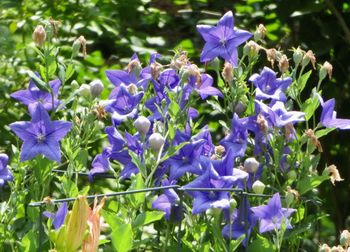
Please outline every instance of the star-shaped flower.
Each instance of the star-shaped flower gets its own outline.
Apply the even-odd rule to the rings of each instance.
[[[23,141],[20,158],[21,162],[31,159],[40,154],[43,154],[47,158],[59,162],[61,161],[61,155],[59,142],[68,132],[71,128],[72,124],[71,122],[61,121],[51,121],[49,116],[43,105],[39,103],[33,110],[32,116],[32,120],[30,122],[26,121],[22,121],[13,123],[9,125],[12,131],[14,131],[19,138]]]
[[[20,90],[15,92],[11,94],[11,97],[15,99],[28,106],[28,109],[31,114],[34,111],[35,107],[38,103],[42,104],[46,110],[52,110],[52,97],[50,93],[41,90],[37,87],[32,79],[31,79],[27,90]],[[60,86],[61,86],[61,82],[58,78],[49,82],[54,94],[54,109],[55,107],[56,109],[60,102],[57,98]],[[39,77],[38,73],[37,76]]]
[[[251,209],[253,212],[260,220],[259,232],[262,233],[270,231],[277,229],[277,230],[281,228],[283,222],[287,229],[291,229],[292,227],[289,220],[287,219],[292,213],[296,211],[295,209],[287,208],[282,208],[281,203],[280,197],[279,193],[275,193],[266,206],[264,205],[256,207],[252,207]]]
[[[221,18],[216,26],[201,25],[197,25],[197,29],[203,38],[206,42],[200,57],[201,62],[206,62],[211,60],[218,56],[223,58],[234,66],[237,66],[238,56],[237,47],[241,44],[249,39],[252,35],[251,33],[243,30],[234,29],[234,21],[233,14],[230,10]]]

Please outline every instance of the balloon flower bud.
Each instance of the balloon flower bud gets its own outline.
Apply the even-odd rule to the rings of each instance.
[[[151,123],[148,118],[144,117],[145,116],[140,116],[135,120],[134,125],[137,130],[140,134],[146,135],[148,133]]]
[[[251,158],[247,158],[244,163],[244,170],[248,172],[249,173],[255,173],[257,170],[259,166],[259,162],[253,157],[249,157]]]
[[[340,245],[347,247],[350,246],[350,232],[347,230],[343,230],[340,236]]]
[[[266,187],[264,183],[263,183],[259,180],[257,180],[253,183],[252,188],[254,192],[254,193],[259,194],[263,194],[265,187]]]
[[[104,88],[104,86],[102,82],[100,82],[102,81],[98,79],[93,81],[89,84],[90,86],[90,91],[93,98],[100,96],[100,95],[102,92]]]
[[[149,138],[149,144],[150,148],[156,152],[158,152],[164,144],[165,143],[165,139],[164,138],[161,134],[157,133],[153,133]]]
[[[79,89],[80,96],[81,94],[82,96],[87,98],[88,97],[90,96],[91,92],[91,88],[90,86],[86,84],[82,84]]]
[[[46,38],[46,33],[44,27],[42,25],[38,25],[35,29],[32,35],[32,37],[37,47],[42,47],[44,45]]]
[[[293,56],[293,60],[295,64],[295,65],[299,65],[300,64],[302,60],[304,55],[304,51],[299,48],[301,47],[298,47],[298,48],[294,50]]]

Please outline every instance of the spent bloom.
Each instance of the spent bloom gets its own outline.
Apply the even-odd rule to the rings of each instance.
[[[287,219],[292,213],[296,211],[295,209],[287,208],[282,208],[281,203],[280,197],[279,193],[275,193],[266,206],[264,205],[250,208],[257,217],[258,217],[260,221],[259,232],[262,233],[275,230],[281,228],[282,222],[286,227],[287,229],[291,229],[292,227],[289,220]]]
[[[200,57],[201,62],[205,62],[213,60],[214,58],[218,56],[224,59],[234,66],[237,66],[238,55],[237,48],[240,45],[250,38],[252,35],[251,33],[243,30],[235,29],[234,26],[234,19],[233,14],[230,10],[221,18],[216,26],[201,25],[197,25],[197,29],[203,38],[206,42]]]
[[[8,156],[5,154],[0,154],[0,187],[2,187],[5,183],[7,181],[12,181],[13,179],[12,173],[7,169],[8,160]]]
[[[59,162],[61,161],[61,155],[59,141],[68,133],[71,128],[72,124],[71,122],[61,121],[51,121],[49,115],[43,106],[39,103],[33,110],[32,117],[32,121],[22,121],[13,123],[9,125],[11,129],[23,142],[20,158],[21,162],[31,159],[40,154],[42,154],[47,158]]]
[[[36,45],[36,46],[41,47],[44,45],[46,38],[46,33],[44,27],[41,25],[37,25],[32,35],[33,40]]]

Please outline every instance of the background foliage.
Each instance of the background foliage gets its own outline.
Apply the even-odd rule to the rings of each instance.
[[[36,25],[51,17],[60,22],[58,39],[62,47],[62,53],[69,57],[71,45],[76,38],[82,35],[88,40],[88,56],[76,64],[77,76],[73,76],[81,83],[87,83],[94,78],[98,78],[107,83],[104,70],[121,68],[134,52],[138,52],[141,59],[145,60],[154,49],[163,55],[172,55],[173,48],[181,48],[187,51],[192,60],[197,62],[201,47],[195,46],[204,44],[194,27],[199,22],[211,24],[226,11],[233,10],[236,18],[236,26],[253,32],[259,23],[264,24],[268,31],[266,48],[276,45],[283,49],[300,46],[305,50],[312,49],[316,55],[319,64],[329,60],[334,67],[333,78],[324,85],[324,99],[336,97],[339,117],[350,118],[349,106],[350,64],[348,59],[350,54],[350,30],[346,24],[350,24],[350,1],[330,0],[285,0],[281,1],[267,0],[228,1],[224,0],[99,0],[53,0],[49,1],[37,0],[1,0],[0,8],[0,148],[10,148],[10,143],[16,142],[7,125],[11,122],[21,119],[25,116],[25,109],[17,104],[8,95],[16,90],[23,89],[29,82],[24,70],[35,69],[37,60],[34,52],[24,46],[32,40],[31,35]],[[325,153],[319,170],[323,170],[325,164],[336,164],[345,181],[334,187],[326,184],[319,193],[324,202],[325,212],[330,213],[330,217],[323,222],[319,233],[315,235],[328,240],[330,236],[338,234],[340,230],[350,227],[350,204],[348,197],[350,190],[350,154],[350,132],[343,131],[331,133],[321,141]]]

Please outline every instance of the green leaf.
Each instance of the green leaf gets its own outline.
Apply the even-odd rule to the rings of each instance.
[[[298,81],[299,87],[298,85],[299,91],[301,93],[303,89],[304,89],[309,78],[312,72],[312,70],[309,70],[309,71],[301,76]]]
[[[327,135],[329,133],[335,130],[335,128],[325,128],[327,129],[322,129],[315,132],[315,134],[316,138],[320,138]]]
[[[131,205],[136,209],[145,201],[145,193],[136,193],[128,195],[129,200]],[[144,182],[141,174],[139,172],[137,175],[131,178],[132,179],[131,184],[128,190],[128,191],[133,190],[137,190],[146,188],[145,187]]]
[[[300,194],[302,195],[311,190],[315,188],[320,185],[324,181],[329,179],[329,176],[323,175],[324,176],[319,176],[307,177],[303,179],[299,182],[298,187],[297,187]]]
[[[275,249],[273,245],[268,239],[263,237],[264,236],[258,235],[257,234],[257,238],[249,245],[249,251],[258,252],[268,252],[275,251]]]
[[[168,109],[169,113],[172,118],[176,119],[178,114],[180,110],[180,106],[175,101],[171,101],[171,102]]]
[[[133,228],[135,229],[153,222],[160,220],[164,216],[164,212],[160,211],[148,211],[138,215],[135,220],[132,224]]]
[[[112,244],[115,249],[119,252],[126,252],[132,249],[133,243],[133,235],[132,228],[131,224],[124,224],[119,226],[113,230],[111,235],[112,239]]]
[[[46,83],[31,71],[28,71],[28,73],[29,77],[33,80],[35,84],[39,89],[43,91],[50,92],[50,88],[47,83]]]
[[[69,64],[66,69],[65,76],[65,81],[69,80],[72,76],[73,75],[75,70],[73,65],[71,64]]]
[[[230,251],[236,251],[238,247],[244,239],[245,237],[245,235],[240,236],[238,239],[234,240],[231,240],[230,245]]]
[[[318,107],[319,106],[319,102],[317,96],[315,96],[308,99],[302,104],[301,109],[305,114],[306,121],[307,121],[314,115],[315,111]]]
[[[206,100],[206,104],[207,103],[211,106],[213,110],[221,113],[225,113],[223,109],[220,104],[216,101],[212,100]]]
[[[30,230],[23,238],[21,242],[23,250],[21,251],[27,252],[36,251],[37,247],[38,248],[37,244],[37,240],[38,240],[33,230]]]

